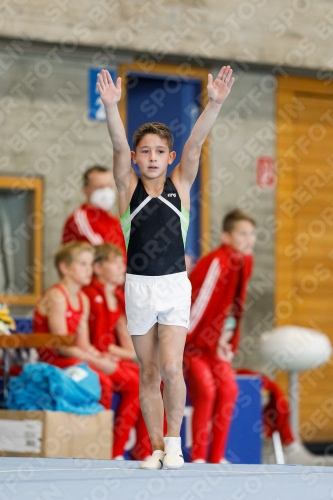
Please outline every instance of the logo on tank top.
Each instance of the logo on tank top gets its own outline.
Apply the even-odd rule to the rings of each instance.
[[[176,194],[174,193],[170,193],[166,196],[171,197],[176,197]]]
[[[94,302],[99,303],[103,303],[103,297],[100,295],[99,295],[94,298]]]

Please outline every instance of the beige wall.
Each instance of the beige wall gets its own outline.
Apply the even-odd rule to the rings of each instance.
[[[5,37],[14,38],[26,37],[35,40],[60,43],[68,52],[79,44],[97,47],[111,46],[110,61],[114,49],[120,49],[184,55],[189,62],[198,57],[231,60],[242,60],[275,65],[285,64],[298,67],[331,69],[333,65],[331,49],[333,36],[333,5],[325,0],[280,0],[276,2],[265,0],[236,0],[232,2],[217,0],[189,0],[182,2],[175,0],[124,0],[100,0],[96,2],[89,0],[5,0],[0,6],[0,34]]]

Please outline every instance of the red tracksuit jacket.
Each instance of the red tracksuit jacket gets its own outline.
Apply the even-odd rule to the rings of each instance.
[[[120,247],[126,256],[125,241],[119,220],[106,211],[88,204],[83,204],[75,210],[71,216],[66,220],[62,235],[62,243],[66,243],[70,241],[83,241],[88,242],[94,246],[102,244],[106,242],[114,244]]]
[[[231,343],[233,352],[235,352],[240,341],[240,321],[242,316],[246,294],[246,287],[252,271],[253,263],[253,255],[243,255],[230,246],[224,244],[219,247],[198,261],[189,278],[192,285],[192,302],[190,324],[186,344],[186,351],[190,355],[198,348],[207,354],[216,354],[218,343],[225,320],[230,313],[235,317],[237,324]]]

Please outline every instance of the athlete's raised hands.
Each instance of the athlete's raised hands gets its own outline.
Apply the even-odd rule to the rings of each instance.
[[[116,86],[114,83],[109,72],[109,71],[103,69],[102,72],[97,75],[98,80],[97,85],[98,90],[100,94],[101,99],[105,107],[111,107],[119,101],[121,97],[121,79],[119,76],[116,81]]]
[[[208,76],[208,82],[207,89],[209,98],[219,104],[222,104],[228,96],[231,88],[234,82],[234,78],[232,78],[232,69],[228,66],[223,66],[220,71],[214,82],[213,77],[210,73]]]

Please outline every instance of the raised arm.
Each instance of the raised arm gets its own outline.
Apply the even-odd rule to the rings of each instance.
[[[124,127],[120,117],[117,103],[121,97],[121,78],[118,77],[115,85],[108,70],[103,70],[98,76],[97,86],[105,109],[108,130],[113,146],[113,152],[114,162],[113,171],[116,184],[119,191],[121,191],[128,188],[131,180],[135,174],[131,166],[131,154]]]
[[[209,101],[202,113],[199,117],[194,126],[189,138],[185,144],[180,163],[173,172],[172,175],[176,181],[185,187],[190,188],[194,181],[198,171],[200,157],[202,146],[212,127],[219,113],[223,103],[228,96],[234,81],[232,77],[232,69],[228,66],[223,66],[214,82],[211,74],[208,75],[208,82],[207,89]]]

